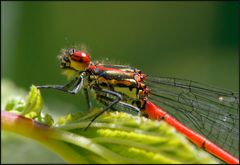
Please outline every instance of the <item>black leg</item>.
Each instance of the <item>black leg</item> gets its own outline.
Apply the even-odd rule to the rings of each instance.
[[[133,113],[139,116],[141,115],[141,111],[140,108],[137,107],[128,103],[122,102],[124,101],[120,101],[118,102],[119,106],[120,107],[112,107],[112,109],[119,111],[121,111],[133,114]],[[105,105],[109,105],[109,103],[111,103],[114,99],[109,97],[108,95],[107,97],[105,93],[105,96],[102,92],[101,95],[99,92],[96,97],[97,97],[97,100],[101,103]],[[128,96],[124,97],[126,96],[123,96],[123,94],[119,93],[125,98],[129,97]]]
[[[72,80],[67,84],[65,85],[49,85],[37,86],[38,89],[44,88],[55,89],[53,90],[58,90],[68,93],[75,94],[79,92],[82,87],[83,83],[83,79],[81,75],[79,78],[76,78]],[[73,86],[73,89],[72,90],[68,90],[72,87],[70,86]]]
[[[133,111],[137,112],[137,116],[141,116],[141,110],[139,108],[127,103],[119,101],[121,102],[118,103],[125,107],[131,109],[131,111]]]
[[[113,101],[99,113],[92,119],[88,125],[84,130],[86,131],[89,127],[97,118],[98,117],[108,110],[115,104],[122,100],[122,95],[116,92],[104,89],[96,88],[94,89],[97,90],[100,92],[102,92],[106,94],[110,94],[116,97],[117,98]]]
[[[89,113],[92,109],[92,105],[90,100],[89,97],[88,89],[86,88],[84,88],[84,95],[87,102],[88,109]]]

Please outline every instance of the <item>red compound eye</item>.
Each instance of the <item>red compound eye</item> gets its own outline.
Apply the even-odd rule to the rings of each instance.
[[[78,51],[77,51],[73,53],[71,57],[72,60],[78,61],[86,64],[87,66],[90,62],[90,58],[88,54],[84,52]]]

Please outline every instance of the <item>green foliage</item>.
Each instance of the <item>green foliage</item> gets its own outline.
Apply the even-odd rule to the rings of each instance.
[[[153,121],[142,117],[134,116],[121,112],[111,112],[105,113],[92,123],[88,130],[84,130],[91,120],[101,110],[97,109],[87,114],[69,114],[60,118],[55,124],[51,115],[45,114],[41,111],[43,106],[40,91],[34,86],[32,86],[26,101],[18,98],[12,99],[6,104],[5,109],[2,113],[2,129],[8,131],[14,132],[33,139],[45,145],[61,157],[68,163],[154,163],[218,163],[211,156],[202,150],[198,149],[166,123],[162,121]]]
[[[24,116],[31,119],[35,119],[40,122],[47,125],[51,126],[53,123],[54,122],[52,117],[48,114],[46,114],[42,112],[41,111],[43,105],[42,100],[40,93],[40,91],[34,86],[32,86],[27,98],[26,101],[19,97],[12,98],[6,103],[5,110],[10,112],[14,112],[16,113]]]

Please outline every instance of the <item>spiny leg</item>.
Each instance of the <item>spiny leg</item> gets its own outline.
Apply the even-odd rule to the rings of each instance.
[[[101,115],[108,110],[117,103],[123,99],[121,94],[120,94],[116,92],[104,89],[95,88],[95,90],[99,90],[101,92],[108,94],[110,94],[116,97],[117,98],[113,101],[99,113],[92,119],[88,125],[84,130],[86,131],[93,122]]]
[[[129,112],[124,110],[126,109],[129,109],[129,111],[136,112],[138,116],[141,116],[141,112],[140,108],[137,107],[128,103],[122,102],[124,101],[119,101],[118,103],[120,107],[112,107],[114,110],[126,112]],[[105,94],[101,93],[102,94],[98,93],[97,96],[97,100],[103,104],[106,105],[110,105],[108,104],[114,100],[115,99],[111,98]],[[123,96],[123,95],[121,92],[120,94]],[[126,98],[128,97],[126,94]]]
[[[77,82],[78,78],[75,78],[70,81],[70,82],[65,85],[46,85],[36,86],[38,89],[43,88],[48,88],[56,90],[66,91]]]
[[[83,83],[83,79],[81,75],[79,78],[75,78],[65,85],[49,85],[35,86],[39,89],[43,88],[47,88],[51,89],[58,90],[68,93],[75,94],[79,92],[82,87]],[[72,90],[68,90],[72,87],[70,86],[73,86],[73,89]]]

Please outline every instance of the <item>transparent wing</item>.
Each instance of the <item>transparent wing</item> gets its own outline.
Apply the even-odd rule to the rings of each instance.
[[[150,94],[149,99],[183,124],[189,128],[197,132],[216,144],[228,152],[237,157],[239,157],[239,94],[229,91],[216,88],[202,84],[192,81],[180,79],[172,78],[163,78],[147,77],[146,84],[150,89]]]

